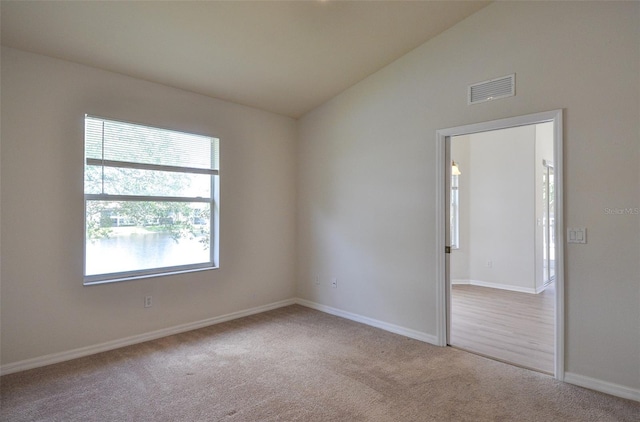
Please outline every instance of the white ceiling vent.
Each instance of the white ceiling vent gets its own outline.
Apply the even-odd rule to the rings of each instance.
[[[468,90],[468,105],[476,104],[497,99],[513,96],[515,95],[515,74],[511,74],[506,76],[469,85]]]

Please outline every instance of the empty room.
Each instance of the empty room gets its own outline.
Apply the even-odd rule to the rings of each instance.
[[[340,1],[0,1],[0,419],[10,421],[496,421],[637,421],[640,416],[640,2]],[[483,321],[473,293],[482,291],[545,300],[545,316],[524,312],[537,307],[512,300],[494,302],[483,309],[505,321],[525,314],[523,325],[491,327]],[[506,350],[517,344],[522,362],[467,343],[471,337],[474,344]],[[485,144],[479,137],[506,129],[499,144]],[[526,143],[510,130],[534,133]],[[461,291],[471,304],[462,310]],[[544,147],[535,137],[546,132]],[[497,344],[498,334],[512,343]]]

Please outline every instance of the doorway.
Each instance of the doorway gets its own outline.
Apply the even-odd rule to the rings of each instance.
[[[438,162],[438,241],[440,246],[438,274],[439,278],[438,308],[439,323],[438,340],[441,345],[454,345],[462,348],[460,335],[452,336],[453,306],[466,306],[467,317],[477,325],[480,314],[475,314],[480,298],[491,300],[485,306],[495,316],[500,315],[502,325],[479,336],[481,343],[489,347],[475,352],[515,364],[551,373],[558,379],[563,379],[564,364],[563,303],[564,290],[562,272],[563,265],[562,242],[562,110],[530,115],[441,130],[437,132]],[[498,143],[485,150],[486,160],[481,159],[482,152],[476,153],[474,172],[478,186],[483,176],[487,179],[485,189],[476,191],[475,221],[480,223],[473,234],[461,225],[470,213],[464,211],[469,192],[465,192],[464,164],[468,164],[468,157],[452,155],[452,140],[472,136],[481,137],[489,132],[502,131],[504,139],[512,139],[516,134],[536,127],[547,128],[552,139],[547,156],[533,153],[534,145],[530,144],[532,153],[529,162],[517,157],[520,148],[512,143]],[[491,356],[486,350],[512,349],[512,345],[500,344],[500,332],[506,332],[504,338],[521,342],[521,346],[535,343],[535,339],[513,340],[515,336],[508,332],[517,330],[532,331],[531,325],[523,329],[507,326],[517,320],[509,315],[523,314],[523,309],[546,308],[549,319],[545,328],[550,343],[546,364],[539,368],[531,364],[532,360],[519,361],[508,355]],[[452,267],[452,256],[464,257],[472,273],[460,278],[459,265]],[[531,203],[531,209],[524,212],[507,209],[507,203],[517,204],[525,200]],[[517,179],[524,168],[536,171],[526,180]],[[505,156],[514,158],[490,163],[490,155]],[[517,249],[521,252],[511,259],[507,254],[510,249]],[[493,294],[484,295],[475,294],[473,289]],[[476,241],[475,250],[470,243],[469,236]],[[461,324],[456,335],[465,331]],[[536,299],[539,303],[528,303],[528,299]],[[485,160],[485,170],[480,170]],[[524,315],[522,320],[532,319]]]

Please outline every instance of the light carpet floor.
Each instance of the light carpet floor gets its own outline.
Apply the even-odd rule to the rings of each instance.
[[[5,376],[0,379],[0,420],[6,421],[371,421],[640,421],[640,403],[617,398],[556,381],[549,376],[508,365],[450,348],[440,348],[300,306],[296,305],[201,329],[58,364]]]

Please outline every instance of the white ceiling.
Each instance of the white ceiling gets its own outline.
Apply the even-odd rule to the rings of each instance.
[[[297,118],[487,5],[486,1],[388,1],[366,2],[322,1],[237,1],[173,2],[93,1],[69,2],[11,1],[1,0],[1,40],[3,45],[84,64]]]

